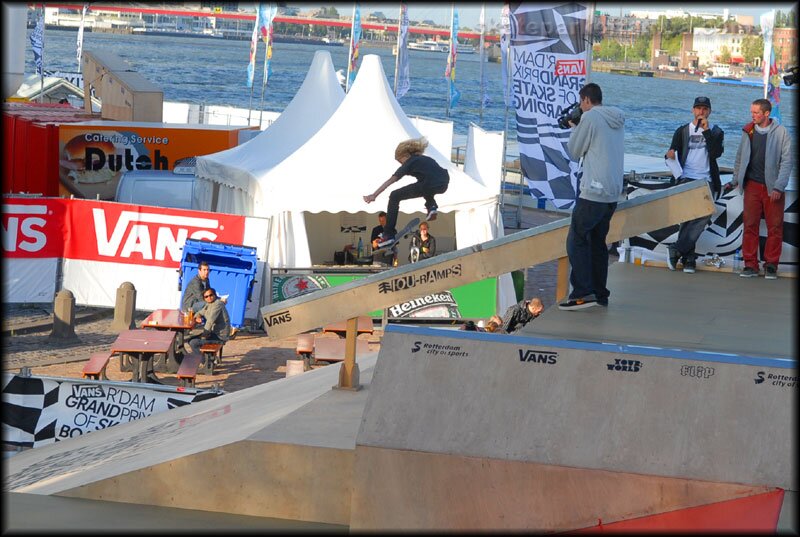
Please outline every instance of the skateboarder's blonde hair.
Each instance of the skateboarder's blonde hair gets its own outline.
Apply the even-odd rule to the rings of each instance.
[[[395,151],[395,159],[398,160],[402,157],[405,156],[417,155],[422,154],[429,144],[425,136],[418,139],[411,139],[401,142],[397,147]]]

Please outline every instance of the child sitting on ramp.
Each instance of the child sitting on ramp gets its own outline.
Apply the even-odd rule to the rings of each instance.
[[[396,225],[400,201],[417,198],[424,198],[427,214],[426,221],[431,221],[436,219],[438,207],[433,195],[445,193],[449,184],[449,173],[432,158],[422,154],[428,145],[428,141],[423,137],[418,139],[409,139],[398,144],[395,151],[395,158],[401,165],[388,180],[383,183],[374,193],[363,197],[365,203],[371,203],[388,187],[406,175],[410,175],[416,178],[418,182],[396,189],[390,193],[387,211],[387,220],[383,231],[379,237],[378,247],[383,248],[393,245],[396,240]]]

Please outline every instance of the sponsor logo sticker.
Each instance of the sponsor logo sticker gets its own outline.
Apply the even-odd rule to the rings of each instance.
[[[557,363],[558,352],[533,349],[518,349],[518,353],[520,362],[529,363],[553,364]]]
[[[764,384],[782,388],[796,388],[798,385],[798,376],[792,376],[767,372],[763,371],[758,371],[754,380],[755,385]]]

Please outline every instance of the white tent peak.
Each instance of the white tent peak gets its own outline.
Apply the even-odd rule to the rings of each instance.
[[[289,156],[325,124],[344,99],[344,93],[338,82],[329,51],[321,50],[316,52],[304,81],[292,100],[272,125],[244,144],[227,150],[197,158],[197,177],[249,192],[255,192],[260,177],[268,170]]]
[[[405,178],[391,187],[372,204],[366,204],[362,198],[373,191],[400,166],[393,158],[397,143],[421,136],[399,105],[389,86],[379,55],[365,55],[354,83],[342,103],[327,122],[305,144],[259,179],[260,195],[256,202],[256,214],[267,215],[284,211],[331,212],[377,212],[385,208],[390,190],[415,182],[415,178]],[[457,168],[448,158],[430,145],[425,152],[449,171],[451,180],[449,190],[436,198],[441,212],[453,211],[466,204],[496,199],[495,193]],[[400,210],[407,213],[423,211],[423,200],[402,201]]]

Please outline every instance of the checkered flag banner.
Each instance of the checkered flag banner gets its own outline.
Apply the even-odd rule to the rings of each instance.
[[[560,209],[570,208],[575,203],[577,183],[580,177],[579,164],[571,160],[567,152],[570,131],[559,128],[556,121],[566,107],[579,101],[578,91],[586,84],[588,43],[587,24],[588,7],[585,3],[553,3],[545,7],[538,3],[520,3],[510,15],[513,100],[516,112],[521,169],[533,197],[547,199]]]

